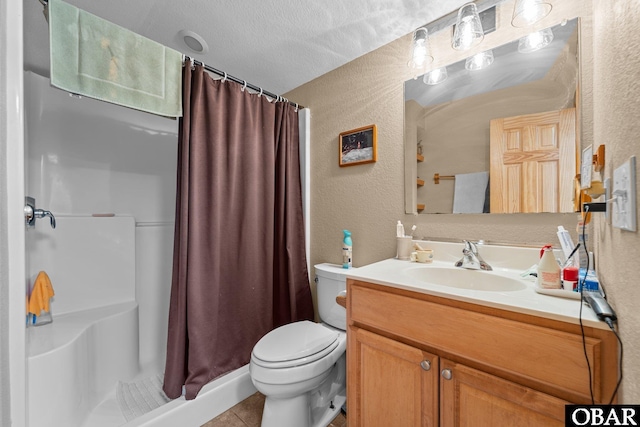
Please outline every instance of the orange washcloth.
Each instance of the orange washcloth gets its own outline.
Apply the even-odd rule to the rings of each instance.
[[[49,313],[50,309],[49,305],[50,301],[50,298],[54,296],[54,291],[48,275],[44,271],[40,271],[35,281],[28,303],[28,313],[31,313],[37,316],[40,316],[43,310]]]

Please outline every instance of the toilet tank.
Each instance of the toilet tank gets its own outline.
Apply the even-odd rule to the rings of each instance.
[[[324,263],[315,265],[317,298],[319,315],[321,321],[334,327],[342,330],[346,330],[346,309],[336,303],[335,297],[342,291],[346,291],[346,274],[348,270],[344,268],[340,265]]]

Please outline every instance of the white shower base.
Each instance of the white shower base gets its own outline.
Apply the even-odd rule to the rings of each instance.
[[[160,366],[149,366],[140,371],[138,364],[138,304],[131,302],[57,316],[52,324],[28,328],[29,347],[28,368],[30,381],[29,386],[29,427],[71,427],[75,426],[90,427],[141,427],[145,426],[172,427],[178,425],[186,427],[198,427],[248,397],[256,391],[250,379],[248,365],[221,377],[205,386],[196,399],[189,401],[179,398],[127,423],[117,402],[115,392],[118,381],[133,381],[155,375],[164,369]]]
[[[28,328],[28,356],[27,360],[29,427],[70,426],[79,426],[83,421],[120,379],[132,378],[138,371],[138,306],[134,301],[56,316],[53,323]]]
[[[107,397],[92,413],[82,427],[112,427],[116,426],[129,427],[199,427],[253,394],[257,391],[251,382],[248,364],[205,385],[196,398],[188,401],[183,397],[173,400],[162,406],[150,412],[127,423],[118,405],[115,395],[115,388]],[[149,371],[142,373],[136,378],[146,378],[158,372],[156,371]]]

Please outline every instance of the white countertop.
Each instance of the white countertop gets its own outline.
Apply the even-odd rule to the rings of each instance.
[[[535,279],[523,279],[519,274],[536,263],[539,249],[490,246],[479,246],[479,253],[494,268],[492,272],[476,271],[472,273],[505,276],[519,281],[523,284],[522,289],[507,291],[483,291],[433,284],[423,279],[428,276],[428,270],[422,280],[417,278],[408,271],[417,268],[454,268],[454,262],[461,257],[463,244],[420,241],[421,247],[434,249],[435,259],[433,263],[426,264],[394,259],[385,260],[350,270],[346,273],[347,277],[372,283],[476,304],[575,324],[579,324],[581,315],[583,325],[608,330],[606,323],[600,321],[589,307],[582,304],[580,300],[540,294],[535,291]],[[499,261],[491,259],[498,256],[505,257]]]

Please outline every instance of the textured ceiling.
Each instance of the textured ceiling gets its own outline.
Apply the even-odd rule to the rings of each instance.
[[[73,5],[179,51],[216,68],[277,94],[285,93],[356,58],[409,33],[418,27],[458,9],[467,0],[377,0],[355,1],[331,0],[179,0],[69,0]],[[39,0],[24,0],[25,69],[48,76],[49,64],[48,31]],[[181,30],[190,30],[202,36],[210,48],[207,54],[195,54],[184,45],[178,34]]]

